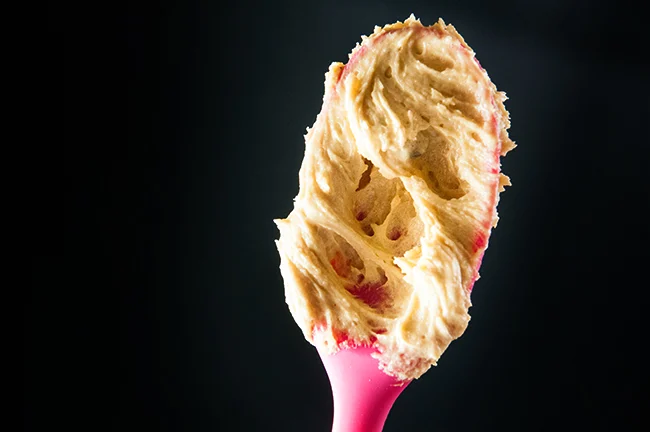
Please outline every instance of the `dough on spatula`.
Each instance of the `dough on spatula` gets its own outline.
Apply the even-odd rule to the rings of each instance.
[[[500,157],[515,146],[507,134],[509,119],[503,104],[506,94],[498,92],[468,45],[452,26],[441,21],[427,28],[412,16],[404,22],[377,29],[352,51],[348,64],[333,63],[326,75],[324,102],[320,114],[306,136],[306,149],[300,173],[300,190],[293,210],[286,219],[276,221],[281,234],[277,242],[288,305],[294,318],[309,341],[334,354],[338,349],[362,345],[375,346],[381,370],[400,379],[416,379],[434,365],[451,341],[463,334],[469,322],[470,295],[492,227],[496,225],[499,193],[510,182],[500,171]]]

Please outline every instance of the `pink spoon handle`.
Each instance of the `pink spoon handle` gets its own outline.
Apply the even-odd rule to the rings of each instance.
[[[344,349],[333,355],[329,355],[319,351],[320,356],[328,374],[332,389],[334,405],[334,416],[332,432],[381,432],[389,412],[395,401],[410,381],[399,381],[395,378],[387,375],[378,369],[378,361],[370,356],[374,349],[367,347],[359,347],[352,349]]]

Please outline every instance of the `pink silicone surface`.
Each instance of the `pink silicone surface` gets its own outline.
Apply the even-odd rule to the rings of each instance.
[[[333,355],[328,355],[318,350],[330,380],[333,395],[334,409],[333,432],[381,432],[389,412],[395,401],[410,381],[400,381],[382,372],[378,367],[378,361],[371,357],[374,349],[366,347],[360,347],[352,349],[344,349]]]

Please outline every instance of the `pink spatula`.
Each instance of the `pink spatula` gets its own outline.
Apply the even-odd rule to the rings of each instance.
[[[390,410],[397,398],[411,381],[400,381],[382,372],[378,367],[378,361],[370,356],[374,350],[369,347],[358,347],[351,349],[343,349],[332,356],[320,350],[318,351],[329,377],[332,389],[334,405],[334,415],[332,432],[381,432]]]
[[[442,21],[426,28],[412,16],[405,22],[378,28],[353,51],[347,64],[333,63],[326,77],[322,111],[305,137],[305,155],[300,172],[300,191],[294,202],[294,209],[286,219],[276,220],[280,233],[278,244],[287,304],[307,339],[316,345],[330,380],[334,405],[333,432],[381,432],[393,403],[409,383],[434,365],[449,343],[463,334],[469,320],[469,298],[491,231],[497,221],[496,204],[509,179],[500,173],[500,157],[515,146],[506,133],[510,124],[503,94],[498,91],[460,34]],[[372,350],[381,351],[381,370]]]

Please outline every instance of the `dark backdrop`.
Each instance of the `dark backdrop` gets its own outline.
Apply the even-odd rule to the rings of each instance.
[[[639,10],[623,2],[507,1],[189,2],[95,6],[92,10],[50,6],[50,34],[64,39],[51,45],[54,61],[48,68],[63,73],[62,80],[53,80],[52,115],[62,117],[55,130],[64,136],[63,189],[51,190],[49,211],[64,215],[63,243],[36,252],[31,277],[39,288],[28,299],[25,310],[25,426],[28,431],[58,424],[119,431],[328,431],[333,408],[327,378],[313,347],[304,341],[285,304],[272,219],[288,215],[297,191],[305,128],[311,126],[320,108],[324,75],[331,61],[344,61],[362,34],[415,13],[427,26],[441,17],[461,32],[500,90],[507,91],[512,123],[510,134],[519,146],[502,163],[513,184],[501,197],[499,226],[494,232],[473,294],[472,321],[465,335],[451,345],[438,364],[400,396],[386,424],[386,431],[642,430],[647,420],[647,317],[649,112],[647,22]]]

